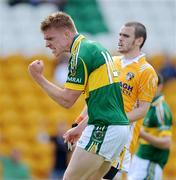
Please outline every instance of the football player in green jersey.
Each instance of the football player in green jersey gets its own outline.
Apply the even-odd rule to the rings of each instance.
[[[162,172],[164,167],[167,162],[169,154],[169,151],[171,143],[171,137],[172,131],[171,133],[172,121],[172,114],[170,109],[165,100],[163,94],[162,96],[161,92],[163,85],[163,79],[161,75],[158,75],[159,79],[158,84],[158,90],[157,94],[153,100],[149,110],[145,118],[144,117],[143,127],[140,132],[140,135],[139,146],[132,160],[131,167],[128,174],[128,180],[135,180],[133,179],[141,180],[145,179],[162,180]]]
[[[128,139],[129,130],[129,123],[124,110],[122,97],[120,87],[118,80],[118,73],[115,67],[111,56],[107,50],[98,43],[88,40],[82,35],[78,33],[71,17],[65,13],[61,12],[57,12],[48,16],[41,24],[41,29],[44,35],[44,38],[46,42],[46,46],[51,49],[53,54],[57,57],[66,52],[70,52],[71,55],[69,61],[69,71],[66,83],[63,88],[58,87],[46,79],[43,75],[44,63],[40,60],[36,60],[29,65],[29,72],[32,77],[52,99],[62,106],[67,108],[71,107],[82,93],[84,93],[88,109],[88,117],[89,115],[88,125],[83,132],[78,142],[69,164],[63,178],[65,180],[87,180],[98,169],[100,177],[96,177],[100,180],[109,169],[112,161],[116,159],[122,150]]]

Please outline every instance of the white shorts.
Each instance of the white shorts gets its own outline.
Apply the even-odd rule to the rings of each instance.
[[[128,173],[130,167],[131,161],[131,156],[132,156],[130,152],[129,153],[129,149],[125,146],[121,153],[118,162],[117,160],[118,165],[117,169],[119,169],[119,172],[122,173]]]
[[[157,164],[148,160],[137,157],[139,156],[134,155],[132,158],[132,160],[129,171],[127,175],[127,179],[130,180],[142,180],[147,179],[158,180],[162,180],[162,168]]]
[[[80,138],[77,143],[77,146],[84,149],[89,152],[95,153],[104,157],[106,161],[110,161],[111,162],[115,160],[117,158],[127,142],[129,134],[129,126],[125,125],[124,126],[116,125],[106,126],[102,126],[88,125],[83,132]]]
[[[119,173],[128,173],[131,162],[132,155],[130,151],[131,142],[132,142],[135,125],[136,124],[135,122],[131,124],[130,127],[130,131],[129,138],[124,148],[120,154],[120,155],[117,159],[117,160],[112,163],[112,166],[118,169],[119,169]]]

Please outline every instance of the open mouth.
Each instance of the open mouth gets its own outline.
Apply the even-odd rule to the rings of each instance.
[[[118,48],[121,48],[123,45],[119,43],[118,46]]]

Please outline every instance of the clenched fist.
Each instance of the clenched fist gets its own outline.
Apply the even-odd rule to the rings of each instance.
[[[30,64],[29,65],[28,70],[30,75],[35,79],[39,76],[41,76],[43,74],[44,64],[42,60],[36,60],[34,61]]]

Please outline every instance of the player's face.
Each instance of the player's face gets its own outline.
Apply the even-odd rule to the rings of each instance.
[[[63,29],[50,28],[45,31],[44,32],[44,38],[46,42],[46,47],[50,48],[51,49],[53,54],[57,57],[63,53],[64,52],[65,52],[69,51],[68,42],[68,38],[66,37],[65,30]]]
[[[134,50],[135,48],[135,31],[134,27],[130,27],[124,26],[120,29],[118,40],[118,51],[123,54],[124,53],[128,53]]]

